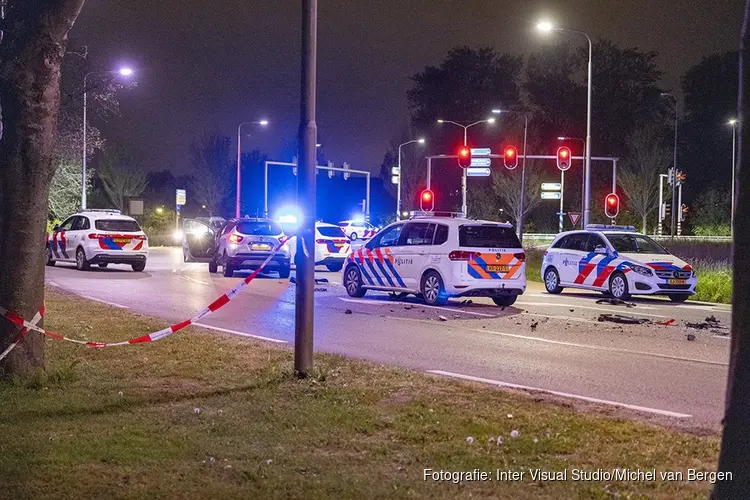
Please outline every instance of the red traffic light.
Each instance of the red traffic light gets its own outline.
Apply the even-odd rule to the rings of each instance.
[[[461,146],[458,151],[458,163],[461,168],[468,168],[471,163],[471,149],[467,146]]]
[[[434,195],[431,190],[427,189],[422,192],[420,198],[420,209],[423,211],[427,211],[429,212],[434,210]]]
[[[614,193],[611,193],[606,196],[605,201],[605,215],[609,218],[614,219],[618,215],[619,211],[620,200],[618,195]]]
[[[518,164],[518,152],[516,146],[505,146],[504,151],[503,160],[505,168],[512,170],[516,168]]]
[[[571,150],[567,147],[563,146],[558,148],[557,153],[557,167],[562,171],[568,170],[571,165]]]

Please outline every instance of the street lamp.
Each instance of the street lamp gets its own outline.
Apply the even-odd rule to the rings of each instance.
[[[524,117],[524,129],[523,152],[523,156],[520,193],[519,216],[517,222],[517,234],[520,242],[522,242],[523,234],[524,207],[525,203],[525,168],[527,149],[527,147],[528,115],[523,112],[498,109],[493,109],[492,112],[496,114],[509,113],[521,115]]]
[[[120,76],[127,77],[133,75],[134,71],[128,67],[124,67],[117,70],[105,71],[93,71],[85,74],[83,81],[83,147],[82,170],[81,206],[82,210],[87,208],[87,121],[87,78],[92,75],[119,74]]]
[[[589,223],[590,217],[590,205],[591,187],[590,183],[591,171],[591,143],[592,89],[592,59],[593,45],[590,36],[582,31],[568,29],[555,26],[550,21],[542,21],[537,24],[537,30],[543,33],[549,33],[553,31],[573,33],[585,36],[588,42],[588,73],[587,96],[587,128],[585,146],[585,169],[584,192],[584,206],[582,227],[584,227]]]
[[[402,176],[401,153],[401,148],[406,145],[414,143],[425,144],[425,138],[418,138],[420,139],[411,140],[406,142],[399,145],[398,152],[398,173],[397,196],[397,202],[396,213],[397,219],[400,218],[401,208],[401,194]]]
[[[477,121],[467,125],[464,125],[458,122],[449,120],[438,119],[437,122],[441,124],[446,123],[454,125],[464,129],[464,138],[463,145],[467,147],[467,132],[469,128],[482,123],[495,124],[495,117],[491,117],[487,119]],[[462,183],[462,212],[466,217],[467,213],[467,170],[463,168]]]
[[[731,196],[730,235],[733,236],[734,207],[735,203],[735,185],[736,163],[736,131],[738,120],[736,118],[729,120],[727,124],[732,127],[732,166],[731,189],[732,191]]]
[[[677,97],[673,94],[668,92],[659,94],[663,97],[671,97],[675,101],[674,124],[674,139],[672,189],[671,210],[671,226],[670,233],[672,240],[675,235],[675,205],[676,195],[677,173],[677,155],[678,133],[678,113],[677,109],[678,101]]]
[[[244,122],[239,124],[237,132],[237,168],[236,203],[235,217],[240,219],[241,208],[240,210],[241,196],[241,129],[243,125],[256,124],[263,126],[267,126],[269,124],[268,120],[264,120]]]

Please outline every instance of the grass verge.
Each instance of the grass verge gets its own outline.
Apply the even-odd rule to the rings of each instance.
[[[731,304],[732,294],[732,270],[727,264],[720,264],[709,262],[699,261],[694,264],[698,279],[698,284],[696,288],[696,294],[693,298],[700,301]]]
[[[316,377],[300,381],[290,374],[290,348],[190,329],[159,342],[97,351],[56,341],[47,343],[48,371],[26,380],[0,382],[0,497],[13,499],[156,498],[450,498],[471,496],[481,498],[705,498],[709,484],[692,482],[531,482],[528,468],[550,470],[633,468],[648,470],[714,469],[719,443],[715,436],[696,436],[641,423],[580,412],[564,405],[542,402],[537,398],[321,353],[316,358]],[[163,327],[160,321],[51,290],[47,296],[47,326],[66,335],[104,341],[119,340]],[[456,484],[424,480],[424,468],[452,471],[526,470],[524,481],[491,481]]]

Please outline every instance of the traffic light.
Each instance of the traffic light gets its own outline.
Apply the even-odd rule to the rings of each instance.
[[[423,211],[430,212],[434,210],[434,195],[432,191],[427,189],[421,193],[420,200],[420,209]]]
[[[688,207],[686,204],[682,204],[682,212],[683,216],[688,213],[689,208]]]
[[[511,170],[516,168],[518,164],[518,152],[516,147],[512,146],[506,146],[504,149],[504,164],[505,168]]]
[[[668,171],[668,176],[667,181],[670,186],[673,184],[674,180],[674,168],[669,168]]]
[[[458,151],[458,163],[461,168],[468,168],[471,163],[471,149],[467,146],[461,146]]]
[[[620,200],[618,195],[614,193],[611,193],[606,196],[605,201],[605,214],[608,218],[613,219],[618,215],[620,206]]]
[[[682,185],[686,179],[686,175],[685,173],[681,171],[677,171],[676,181],[678,186]]]
[[[559,170],[564,171],[568,170],[571,165],[571,150],[567,147],[563,146],[558,148],[557,153],[557,166]]]

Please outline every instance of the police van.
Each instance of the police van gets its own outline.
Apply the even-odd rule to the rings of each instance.
[[[370,290],[417,294],[429,305],[443,305],[452,297],[489,297],[499,306],[511,306],[526,289],[525,253],[511,224],[467,219],[462,214],[448,213],[417,213],[408,220],[395,222],[387,226],[360,248],[352,251],[347,260],[343,282],[348,294],[353,297],[362,297]]]
[[[626,300],[633,294],[652,295],[666,295],[674,302],[683,302],[694,293],[697,282],[696,273],[689,264],[671,254],[654,240],[643,234],[637,233],[632,226],[596,225],[587,225],[585,230],[560,233],[545,252],[541,272],[547,293],[558,294],[567,287],[601,291],[619,299]]]

